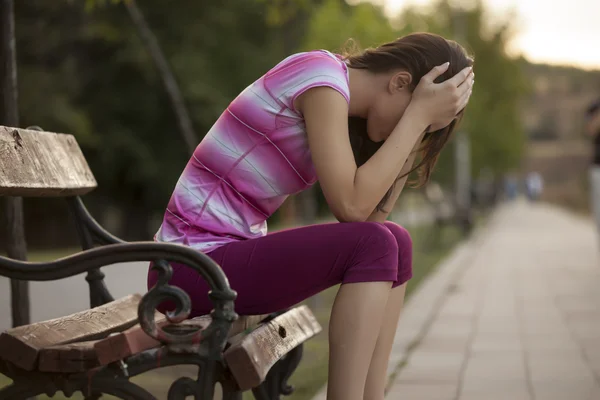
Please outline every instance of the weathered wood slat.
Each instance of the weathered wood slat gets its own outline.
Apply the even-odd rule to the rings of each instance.
[[[95,350],[97,354],[98,361],[100,365],[104,365],[124,359],[130,356],[155,347],[159,347],[160,343],[146,334],[139,324],[123,332],[117,333],[94,343]],[[232,337],[246,330],[253,328],[268,316],[266,315],[259,315],[255,316],[242,316],[233,323],[228,336]],[[182,324],[192,324],[199,327],[206,327],[210,324],[211,320],[210,316],[201,316],[182,322]],[[164,316],[156,317],[157,325],[162,327],[168,323]]]
[[[14,328],[4,332],[0,336],[0,358],[10,362],[26,370],[32,370],[36,368],[39,353],[41,349],[58,345],[99,339],[105,337],[111,333],[123,331],[137,323],[137,307],[142,295],[134,294],[93,309],[80,312],[64,317]]]
[[[72,135],[36,131],[0,126],[0,195],[31,197],[81,195],[93,190],[97,185],[96,181],[75,139]]]
[[[269,322],[260,326],[225,351],[224,358],[236,381],[242,391],[258,386],[265,378],[271,367],[283,356],[300,344],[319,333],[322,329],[318,322],[308,307],[300,306],[281,315]]]
[[[104,365],[124,359],[130,356],[155,347],[159,346],[160,342],[149,336],[145,333],[139,324],[138,324],[125,331],[111,335],[94,343],[94,348],[100,365]],[[159,318],[155,318],[157,326],[161,327],[169,323],[163,315]]]
[[[49,347],[40,350],[39,355],[38,370],[45,372],[63,372],[68,373],[81,372],[99,366],[98,359],[94,346],[97,341],[88,341]]]
[[[39,360],[37,369],[43,372],[60,372],[67,373],[82,372],[100,365],[106,365],[126,358],[152,348],[158,347],[160,343],[146,334],[138,324],[124,331],[111,334],[107,337],[97,340],[52,346],[39,350]],[[258,325],[267,315],[245,316],[235,321],[229,333],[229,337],[239,334]],[[211,320],[210,316],[203,316],[181,322],[185,325],[193,325],[200,328],[209,326]],[[169,323],[163,315],[157,315],[156,322],[158,326],[164,326]]]

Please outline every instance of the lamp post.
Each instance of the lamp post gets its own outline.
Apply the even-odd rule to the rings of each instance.
[[[455,140],[454,154],[455,158],[455,177],[456,215],[459,223],[464,232],[470,231],[472,224],[471,193],[471,149],[469,136],[464,129],[460,129],[457,133]],[[463,9],[454,10],[454,33],[456,41],[460,43],[466,40],[467,27],[465,19],[466,13]]]

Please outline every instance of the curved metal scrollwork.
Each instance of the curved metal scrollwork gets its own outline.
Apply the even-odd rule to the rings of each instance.
[[[156,326],[154,318],[155,306],[166,300],[174,301],[177,306],[177,311],[169,316],[171,322],[178,322],[190,315],[190,298],[183,290],[167,284],[171,274],[171,267],[165,262],[156,262],[160,280],[155,287],[143,296],[139,306],[139,316],[141,325],[145,332],[154,338],[168,345],[171,350],[183,352],[192,352],[198,349],[199,343],[209,339],[208,344],[213,358],[218,358],[225,345],[228,332],[237,315],[234,311],[234,300],[237,294],[230,288],[227,278],[219,266],[208,256],[189,247],[175,244],[150,242],[138,242],[136,243],[114,244],[91,249],[51,262],[34,263],[18,261],[0,257],[0,275],[14,279],[37,281],[44,281],[60,279],[119,262],[148,261],[165,260],[183,264],[197,271],[208,284],[211,289],[209,295],[215,307],[211,314],[213,322],[205,329],[194,328],[191,333],[188,327],[173,325],[168,332]]]
[[[183,377],[178,379],[173,383],[169,389],[167,398],[170,400],[183,400],[190,396],[194,396],[194,398],[197,398],[198,387],[198,383],[194,379],[187,377]]]
[[[214,308],[211,314],[212,320],[209,326],[203,329],[188,325],[168,325],[164,329],[158,326],[155,321],[155,310],[162,302],[169,301],[175,303],[175,310],[168,312],[166,316],[169,322],[176,324],[188,318],[191,310],[191,302],[187,293],[179,288],[168,284],[172,275],[172,269],[166,260],[162,259],[155,262],[152,268],[158,275],[157,283],[142,299],[139,305],[139,318],[141,327],[148,335],[168,345],[170,350],[177,352],[193,352],[198,350],[199,346],[208,340],[212,358],[219,359],[225,346],[228,333],[232,322],[238,317],[233,308],[236,293],[228,288],[212,287],[209,296],[214,304]],[[211,269],[219,268],[217,264],[205,255],[201,264],[204,268]]]

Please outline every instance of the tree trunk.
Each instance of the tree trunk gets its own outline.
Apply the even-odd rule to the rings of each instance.
[[[155,36],[151,30],[141,11],[134,0],[126,0],[124,2],[132,20],[137,29],[138,33],[154,62],[158,70],[165,88],[169,97],[179,125],[182,136],[190,154],[192,154],[198,144],[197,137],[194,131],[191,119],[188,112],[181,92],[175,78]]]
[[[0,107],[0,123],[7,126],[18,127],[19,123],[17,96],[17,82],[16,49],[14,26],[14,5],[13,0],[0,0],[0,41],[1,45],[0,62],[0,76],[2,91],[2,101]],[[27,251],[24,232],[22,198],[16,198],[6,197],[5,202],[5,209],[7,233],[6,250],[8,257],[25,261]],[[28,281],[11,280],[11,306],[13,326],[27,325],[30,321]]]

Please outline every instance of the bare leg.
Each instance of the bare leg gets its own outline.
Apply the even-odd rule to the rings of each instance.
[[[361,283],[344,284],[340,287],[333,306],[330,322],[329,340],[330,344],[329,365],[328,400],[362,400],[369,367],[382,323],[392,283],[388,282],[367,282]]]
[[[391,290],[390,295],[385,308],[385,316],[383,320],[377,340],[374,352],[370,364],[364,392],[364,400],[383,400],[387,376],[387,369],[401,310],[403,306],[406,287],[406,283]]]

